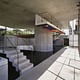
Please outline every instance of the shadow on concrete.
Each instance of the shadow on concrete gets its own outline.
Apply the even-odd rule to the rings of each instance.
[[[36,80],[49,68],[54,62],[66,49],[67,48],[63,48],[57,52],[50,57],[45,60],[41,63],[30,70],[26,72],[20,77],[16,80]]]

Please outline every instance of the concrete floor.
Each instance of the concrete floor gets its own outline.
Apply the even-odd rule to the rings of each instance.
[[[17,79],[18,80],[80,80],[80,60],[78,52],[78,49],[76,48],[75,48],[68,47],[64,48],[59,51],[55,54],[50,57],[46,60],[41,63],[37,66],[35,67],[31,70],[27,72],[24,72],[26,73]]]

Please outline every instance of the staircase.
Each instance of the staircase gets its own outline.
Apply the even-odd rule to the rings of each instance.
[[[20,75],[21,75],[25,72],[32,68],[33,66],[32,62],[31,64],[30,61],[30,60],[26,58],[27,57],[23,55],[23,52],[18,51],[18,54],[17,51],[13,49],[14,50],[10,50],[6,51],[5,49],[4,55],[5,53],[8,59],[9,57],[9,61],[12,62],[12,67],[13,65],[16,69],[17,72],[19,70],[20,71]]]
[[[3,42],[6,42],[4,38],[6,38],[6,41],[7,39],[9,43],[14,47],[14,45],[10,39],[5,35],[1,35],[0,38],[0,53],[5,54],[6,54],[6,56],[9,60],[9,62],[11,62],[13,67],[15,67],[17,72],[19,71],[20,72],[20,76],[21,75],[25,72],[32,68],[33,66],[33,64],[29,62],[31,61],[28,59],[26,58],[28,57],[24,56],[22,52],[19,52],[21,51],[15,48],[12,48],[12,49],[4,46],[5,43]]]

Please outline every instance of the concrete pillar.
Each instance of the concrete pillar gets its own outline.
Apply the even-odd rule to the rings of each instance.
[[[80,1],[78,5],[77,4],[78,10],[78,44],[79,56],[80,54]]]
[[[52,32],[45,29],[40,26],[41,27],[36,27],[35,30],[35,49],[36,51],[45,52],[49,52],[53,51],[53,36]]]
[[[72,40],[73,44],[72,42],[72,47],[74,47],[74,25],[75,27],[74,22],[73,20],[72,25]]]

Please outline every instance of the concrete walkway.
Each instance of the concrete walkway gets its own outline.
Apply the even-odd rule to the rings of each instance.
[[[67,47],[65,48],[64,48],[59,51],[54,55],[53,55],[46,60],[42,62],[42,63],[35,67],[31,70],[27,72],[16,80],[80,80],[80,60],[78,52],[78,49],[77,48],[73,48]]]

